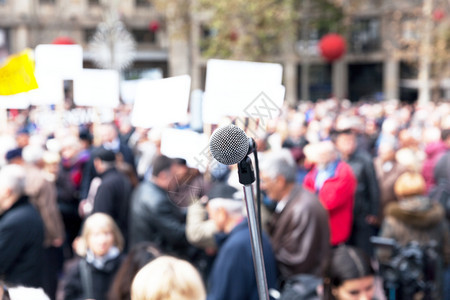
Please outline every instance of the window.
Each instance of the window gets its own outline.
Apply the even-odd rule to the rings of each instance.
[[[352,101],[371,101],[383,98],[383,63],[369,63],[365,64],[348,64],[348,83],[349,99]]]
[[[381,28],[380,20],[375,18],[370,19],[361,19],[353,21],[350,39],[350,48],[351,52],[356,53],[365,53],[372,52],[380,50],[381,46],[381,38],[380,34]]]
[[[325,99],[330,97],[332,93],[332,79],[331,64],[326,64],[322,65],[309,65],[309,89],[310,99],[316,100],[319,99]]]
[[[205,53],[210,46],[211,40],[212,39],[216,37],[217,33],[218,32],[214,29],[209,28],[207,25],[204,24],[200,26],[200,35],[201,39],[200,46],[200,53],[203,54]]]
[[[89,28],[84,30],[84,41],[88,43],[89,42],[91,41],[96,31],[96,28]]]
[[[324,99],[329,98],[332,94],[332,69],[331,64],[311,64],[308,69],[309,83],[308,90],[309,94],[309,98],[313,101],[317,101],[319,99]],[[302,99],[302,67],[300,64],[297,69],[297,93],[298,99]]]
[[[307,41],[303,40],[301,29],[298,34],[298,40],[296,44],[296,49],[298,54],[301,55],[319,55],[319,50],[318,45],[320,41],[321,38],[328,32],[326,28],[311,27],[306,34]]]
[[[418,61],[401,61],[399,66],[400,76],[400,84],[399,89],[400,99],[403,101],[412,102],[418,99],[418,91],[414,84],[417,84],[418,72]]]
[[[150,0],[135,0],[135,5],[139,7],[150,6]]]
[[[405,17],[401,24],[401,42],[404,44],[410,44],[418,42],[420,39],[420,35],[421,25],[424,26],[415,18],[411,17],[407,16],[409,17]]]
[[[155,33],[151,31],[148,29],[133,29],[131,32],[134,38],[137,43],[147,43],[147,44],[156,42],[156,38]]]

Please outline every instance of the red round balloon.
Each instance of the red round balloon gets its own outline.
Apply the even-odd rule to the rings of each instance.
[[[321,52],[322,57],[329,61],[333,61],[338,59],[345,53],[346,49],[346,43],[343,37],[338,34],[328,34],[322,37],[322,38],[319,43],[319,47]]]
[[[154,20],[150,22],[149,25],[149,30],[153,32],[154,32],[158,31],[160,27],[160,23],[156,20]]]
[[[436,21],[441,21],[445,16],[445,15],[444,11],[440,9],[437,9],[433,11],[433,19]]]
[[[72,45],[76,44],[75,41],[68,37],[64,36],[62,36],[55,38],[52,42],[52,44],[59,45]]]

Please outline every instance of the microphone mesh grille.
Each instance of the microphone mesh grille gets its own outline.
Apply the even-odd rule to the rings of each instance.
[[[224,127],[219,128],[212,133],[210,140],[210,150],[212,155],[215,159],[221,163],[226,165],[230,165],[238,163],[247,155],[249,148],[249,143],[248,138],[244,131],[237,126],[233,125],[229,125]]]

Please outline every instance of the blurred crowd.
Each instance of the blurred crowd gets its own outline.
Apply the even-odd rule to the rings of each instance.
[[[210,159],[205,169],[192,167],[182,158],[170,158],[161,153],[161,128],[146,129],[132,127],[128,108],[122,107],[116,111],[114,123],[91,123],[53,128],[41,128],[34,117],[33,109],[7,112],[7,122],[0,137],[0,277],[3,284],[3,294],[12,294],[20,287],[43,289],[50,299],[259,299],[245,205],[235,165],[227,166]],[[280,116],[271,119],[225,118],[218,125],[233,123],[241,127],[256,143],[260,162],[262,210],[262,245],[268,286],[272,299],[384,299],[382,267],[391,265],[397,250],[415,243],[422,247],[431,245],[436,254],[436,263],[432,269],[431,288],[413,291],[414,295],[426,299],[450,299],[450,239],[449,235],[450,201],[450,104],[445,102],[421,106],[394,101],[355,104],[345,100],[330,99],[316,102],[301,102],[295,107],[283,107]],[[373,236],[384,237],[385,246],[375,245],[370,241]],[[189,124],[175,124],[171,127],[189,130]],[[205,126],[204,133],[211,133],[217,126]]]

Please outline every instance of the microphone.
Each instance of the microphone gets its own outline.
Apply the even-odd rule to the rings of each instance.
[[[222,164],[231,165],[241,162],[246,156],[255,150],[255,143],[252,138],[247,137],[244,131],[236,125],[230,124],[230,125],[219,128],[212,133],[210,140],[210,150],[213,157]]]
[[[255,161],[257,166],[257,154],[255,141],[247,136],[244,131],[237,126],[231,124],[227,126],[219,128],[212,133],[210,140],[210,151],[213,157],[222,164],[229,165],[238,164],[238,168],[239,182],[243,185],[245,202],[246,204],[251,244],[256,280],[258,291],[259,299],[264,300],[269,300],[269,295],[263,256],[263,251],[261,239],[261,232],[260,223],[256,215],[256,209],[253,194],[252,184],[255,180],[255,176],[251,160],[249,154],[255,151]]]

